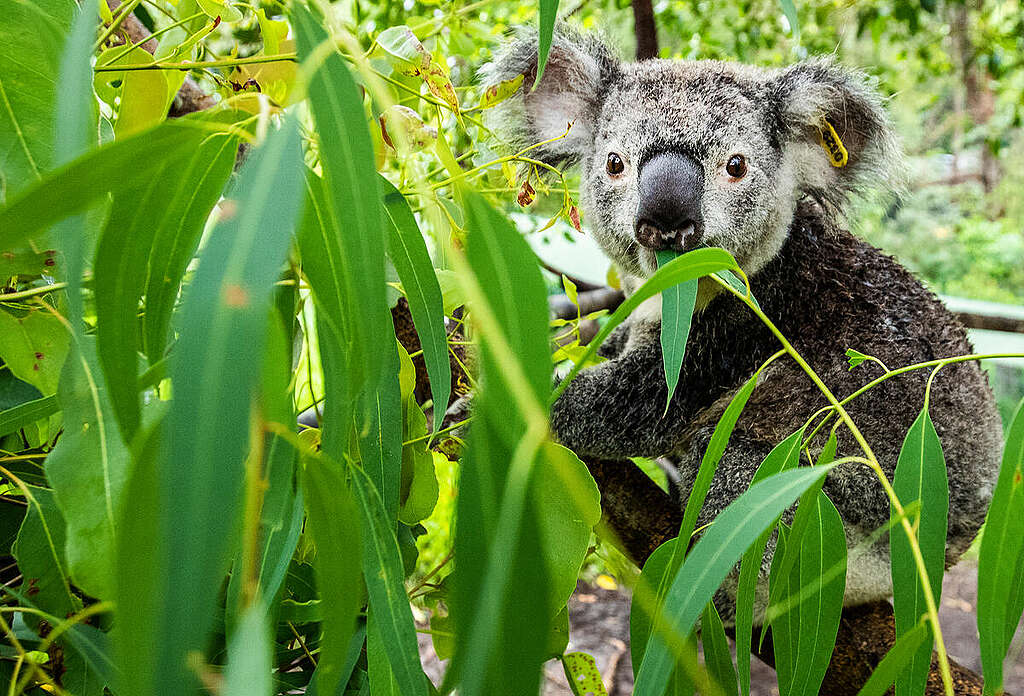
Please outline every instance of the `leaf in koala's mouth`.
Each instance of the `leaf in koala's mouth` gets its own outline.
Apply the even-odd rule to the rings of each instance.
[[[661,293],[662,303],[661,343],[663,356],[663,363],[668,391],[666,403],[666,413],[678,383],[681,368],[696,302],[697,295],[698,279],[692,279],[667,288]],[[656,252],[657,261],[659,268],[673,260],[680,254],[671,250],[661,250]]]

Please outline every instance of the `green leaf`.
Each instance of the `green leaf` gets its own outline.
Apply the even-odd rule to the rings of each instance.
[[[652,635],[637,676],[635,692],[638,696],[659,696],[665,692],[674,662],[663,631],[668,631],[673,641],[679,640],[691,630],[699,615],[741,555],[774,520],[805,490],[824,477],[831,465],[780,472],[754,485],[721,513],[696,544],[677,574],[666,597],[662,619],[666,625]]]
[[[0,438],[58,412],[60,408],[56,395],[52,395],[30,401],[0,412]]]
[[[317,687],[321,693],[332,694],[345,685],[341,682],[345,650],[356,628],[356,618],[364,599],[360,577],[360,544],[358,515],[354,498],[340,466],[326,459],[305,461],[302,478],[307,517],[307,527],[317,547],[317,554],[314,563],[324,618],[321,655],[316,673]]]
[[[549,634],[554,616],[547,603],[551,586],[547,578],[547,565],[536,562],[543,545],[539,520],[529,512],[528,501],[532,474],[541,459],[539,431],[528,435],[525,414],[518,404],[524,400],[542,409],[551,381],[551,362],[547,342],[548,313],[545,288],[534,253],[516,230],[478,195],[466,191],[464,198],[468,233],[466,255],[481,296],[471,297],[470,311],[492,315],[498,335],[481,331],[480,382],[486,385],[474,398],[474,421],[461,468],[456,515],[455,555],[461,560],[453,577],[449,607],[456,630],[456,650],[445,683],[459,683],[461,692],[469,694],[495,688],[512,696],[538,693],[542,662],[548,657],[544,640],[536,639]],[[496,346],[502,344],[518,359],[514,367],[497,355]],[[508,378],[514,369],[516,373],[514,390]],[[525,604],[515,598],[526,596],[534,600]]]
[[[1015,412],[1006,433],[1006,441],[1001,467],[989,509],[981,542],[978,564],[978,597],[977,620],[986,693],[997,693],[1003,686],[1003,664],[1023,609],[1020,593],[1014,591],[1015,581],[1020,572],[1022,554],[1024,550],[1024,399]]]
[[[57,117],[55,107],[61,61],[76,5],[60,0],[34,0],[30,2],[15,0],[0,0],[0,15],[5,19],[0,25],[0,65],[4,66],[0,84],[0,168],[0,203],[13,200],[15,195],[40,179],[55,164],[54,143]],[[5,235],[0,234],[0,249],[14,248],[3,240]],[[0,223],[0,230],[7,230],[6,224]]]
[[[130,458],[115,420],[108,395],[100,378],[95,339],[84,335],[70,353],[62,375],[58,395],[64,414],[64,432],[45,463],[46,477],[51,484],[67,524],[66,551],[70,572],[76,584],[93,597],[110,598],[114,596],[117,513],[122,503]]]
[[[736,424],[757,382],[758,373],[754,373],[741,387],[733,397],[717,423],[704,454],[688,498],[678,537],[685,540],[688,546],[701,510],[703,506],[719,463],[724,453]],[[670,567],[672,576],[677,571],[686,549],[681,547],[682,553],[674,553]]]
[[[100,358],[115,412],[128,440],[133,436],[138,426],[139,390],[137,381],[139,341],[138,306],[147,285],[153,294],[146,294],[145,326],[151,342],[149,354],[151,364],[162,357],[170,315],[186,265],[194,252],[206,220],[230,173],[238,143],[237,137],[225,134],[207,139],[194,151],[190,161],[154,173],[147,188],[137,193],[115,195],[109,218],[98,242],[94,267],[94,285]]]
[[[59,617],[65,617],[81,609],[81,602],[71,591],[69,578],[64,558],[65,525],[52,492],[48,489],[29,486],[28,510],[12,550],[23,577],[21,592],[30,595],[34,604],[44,611]]]
[[[367,665],[367,673],[370,685],[370,692],[375,696],[401,696],[401,691],[391,668],[381,635],[372,612],[367,615],[367,639],[366,643]]]
[[[651,633],[652,618],[648,605],[638,599],[639,592],[635,591],[632,598],[629,621],[631,658],[634,665],[641,664]],[[652,553],[644,564],[638,586],[643,582],[651,590],[656,590],[666,576],[678,542],[677,538],[664,542]],[[669,683],[667,694],[674,696],[693,696],[695,688],[682,669],[676,668]],[[689,663],[697,666],[697,641],[694,631],[686,636],[681,649],[686,653]],[[737,651],[738,655],[743,651]]]
[[[799,41],[800,33],[800,26],[797,11],[793,0],[779,0],[783,12],[786,17],[795,40]]]
[[[60,89],[56,101],[54,164],[65,164],[82,155],[98,143],[98,109],[93,87],[91,60],[98,21],[95,6],[85,2],[79,9],[63,53],[59,78]],[[63,220],[51,229],[50,236],[62,254],[63,274],[67,284],[67,313],[72,335],[76,338],[82,334],[83,308],[81,292],[81,280],[85,268],[87,251],[93,240],[105,207],[102,202],[94,210]]]
[[[561,660],[566,679],[574,696],[607,696],[607,692],[602,681],[594,657],[586,653],[580,652],[574,652],[563,655]]]
[[[68,350],[70,338],[65,326],[56,315],[41,309],[35,309],[23,314],[17,315],[0,308],[0,356],[14,375],[20,379],[34,386],[45,396],[56,393],[60,375]]]
[[[750,548],[743,554],[737,586],[737,593],[735,623],[735,636],[736,644],[742,646],[752,646],[752,624],[757,582],[760,572],[765,549],[774,525],[765,529]],[[765,458],[759,466],[752,479],[752,485],[778,472],[796,468],[799,463],[800,448],[806,428],[801,428],[775,447]],[[750,650],[737,650],[737,667],[741,690],[744,695],[749,694],[750,678]]]
[[[588,345],[587,349],[579,361],[554,391],[549,399],[552,403],[563,393],[571,381],[596,353],[602,343],[641,303],[666,289],[683,282],[726,269],[738,269],[735,259],[725,250],[717,248],[703,248],[682,255],[658,269],[647,281],[623,302],[608,319]]]
[[[788,568],[780,561],[778,576],[773,562],[772,584],[782,586],[779,604],[785,612],[772,620],[773,643],[781,693],[793,696],[814,696],[818,694],[835,644],[844,597],[846,568],[846,542],[842,520],[829,499],[815,485],[807,493],[818,490],[812,499],[804,498],[800,505],[801,511],[806,506],[810,512],[804,533],[799,536],[788,534],[784,543],[777,547],[773,561],[794,556],[797,561]],[[830,580],[825,577],[835,566],[840,569]]]
[[[84,209],[110,192],[137,191],[146,187],[150,176],[164,167],[180,166],[210,133],[224,132],[228,129],[195,117],[166,122],[151,130],[93,149],[71,162],[58,168],[15,197],[9,197],[7,206],[0,209],[0,248],[14,248],[26,240],[34,233],[47,228],[68,216]],[[133,176],[124,176],[129,170]]]
[[[5,280],[11,276],[20,275],[32,276],[46,274],[53,274],[56,269],[57,260],[55,250],[38,251],[27,248],[13,249],[0,251],[0,280]]]
[[[181,280],[196,251],[205,223],[221,194],[234,166],[238,144],[237,137],[206,138],[193,151],[188,162],[179,165],[177,178],[164,183],[161,205],[145,217],[153,228],[146,271],[145,298],[145,312],[143,320],[145,350],[151,365],[163,358],[172,313],[178,298]]]
[[[665,289],[661,295],[662,310],[661,315],[661,343],[665,375],[668,388],[666,404],[666,412],[677,387],[696,302],[698,283],[696,278]],[[677,254],[672,251],[657,251],[658,266],[662,267],[676,258]]]
[[[438,500],[439,488],[435,468],[435,459],[439,457],[443,459],[443,454],[429,450],[426,445],[426,440],[403,446],[402,455],[402,481],[400,501],[401,505],[398,515],[399,520],[405,524],[412,525],[430,516]],[[406,418],[406,427],[405,431],[410,439],[424,436],[427,430],[425,417],[413,398],[409,398],[405,404]]]
[[[546,566],[546,576],[549,587],[548,611],[553,616],[565,606],[576,586],[577,579],[589,547],[592,530],[601,518],[600,495],[597,485],[586,466],[573,452],[558,444],[547,442],[542,445],[543,464],[533,471],[527,496],[528,513],[536,519],[541,543],[540,551]]]
[[[724,281],[732,288],[745,297],[748,296],[748,289],[746,285],[735,272],[727,270],[713,274]],[[760,307],[758,302],[751,293],[749,297],[755,306]]]
[[[332,50],[309,79],[308,96],[314,118],[319,125],[320,152],[326,196],[322,200],[323,214],[330,224],[323,232],[334,237],[324,241],[333,278],[333,284],[320,288],[319,302],[325,292],[338,292],[353,312],[344,332],[350,364],[358,367],[352,371],[352,393],[358,393],[364,383],[374,384],[387,363],[379,357],[379,347],[393,345],[393,331],[385,316],[385,239],[374,153],[358,88],[342,56]],[[308,57],[320,43],[328,39],[327,34],[303,5],[295,5],[292,16],[300,56]],[[325,446],[330,435],[325,431]],[[348,124],[339,129],[335,124]]]
[[[921,508],[916,525],[916,533],[936,605],[939,601],[945,564],[945,549],[949,500],[948,480],[942,447],[929,415],[927,403],[908,431],[898,458],[893,484],[896,495],[904,506],[920,501]],[[900,527],[890,532],[890,550],[896,635],[897,641],[917,626],[926,609],[924,592],[904,529]],[[932,643],[929,639],[918,649],[909,666],[896,680],[896,696],[923,693],[931,661]]]
[[[399,71],[406,75],[418,74],[418,71],[427,69],[433,60],[429,51],[423,46],[414,33],[409,27],[403,25],[385,28],[378,36],[376,42],[386,54]]]
[[[708,602],[704,610],[701,628],[701,639],[703,647],[705,661],[709,673],[725,694],[735,695],[738,691],[737,676],[733,665],[728,642],[722,621],[713,602]]]
[[[792,574],[795,565],[803,550],[803,535],[814,517],[820,514],[818,495],[821,491],[821,484],[805,492],[801,498],[787,536],[788,541],[786,553],[777,554],[778,558],[773,557],[772,570],[774,574],[778,563],[778,575],[782,580],[777,586],[770,589],[769,608],[781,601],[782,588],[788,587],[787,580]],[[833,430],[815,465],[826,464],[834,460],[837,444],[837,439]]]
[[[260,381],[263,350],[274,287],[284,261],[301,201],[303,169],[298,128],[294,121],[287,121],[283,129],[270,134],[264,144],[250,155],[228,209],[235,211],[213,229],[183,303],[181,335],[170,367],[175,396],[151,453],[138,458],[125,511],[125,537],[119,558],[119,627],[123,629],[121,657],[127,693],[189,694],[195,689],[196,675],[188,666],[187,655],[204,650],[213,623],[219,589],[239,539],[246,457],[249,449],[250,411]]]
[[[393,522],[389,519],[377,490],[365,472],[356,467],[350,467],[352,488],[359,505],[362,546],[364,550],[362,557],[363,572],[369,597],[369,611],[373,613],[400,694],[411,696],[427,693],[427,680],[420,665],[414,622],[404,584],[404,571]]]
[[[390,223],[389,232],[388,254],[401,280],[413,320],[423,351],[424,362],[429,376],[434,410],[434,430],[439,429],[448,405],[451,389],[451,375],[444,319],[444,308],[441,291],[424,240],[405,197],[382,176],[380,182],[386,215]]]
[[[223,696],[270,696],[273,692],[273,682],[271,674],[273,669],[273,645],[270,634],[270,627],[266,618],[266,608],[255,602],[245,612],[230,638],[228,646],[228,659],[224,674]]]
[[[883,659],[875,668],[867,681],[860,690],[857,696],[883,696],[889,692],[890,687],[900,674],[904,673],[908,664],[917,653],[920,647],[925,644],[931,633],[929,627],[926,623],[922,622],[907,632],[896,642]]]
[[[553,37],[559,4],[559,0],[540,0],[539,7],[538,59],[537,73],[533,88],[539,85],[546,66]]]

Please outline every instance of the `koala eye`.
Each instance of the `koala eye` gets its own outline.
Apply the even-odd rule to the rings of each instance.
[[[609,175],[614,176],[620,175],[624,170],[625,166],[623,161],[619,154],[612,152],[607,156],[606,169]]]
[[[747,173],[747,167],[745,159],[742,155],[734,154],[729,159],[726,165],[726,171],[731,178],[738,179],[742,178]]]

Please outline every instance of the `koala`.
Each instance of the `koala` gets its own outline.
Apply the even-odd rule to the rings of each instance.
[[[883,373],[870,361],[851,371],[844,352],[852,347],[893,367],[972,352],[964,328],[936,298],[892,258],[849,233],[839,224],[850,200],[873,186],[892,186],[899,172],[899,148],[881,99],[869,79],[829,58],[815,58],[777,70],[726,62],[667,60],[623,62],[598,38],[558,26],[540,84],[531,91],[537,68],[537,35],[522,33],[504,48],[485,72],[490,83],[526,75],[518,94],[498,108],[494,123],[508,143],[519,148],[550,140],[530,154],[553,165],[581,167],[580,202],[589,231],[621,272],[627,293],[657,270],[656,250],[718,246],[732,253],[747,275],[761,308],[840,399]],[[685,502],[716,423],[736,391],[780,346],[774,335],[737,299],[706,278],[699,283],[698,301],[677,390],[668,406],[660,343],[660,298],[649,299],[600,349],[607,361],[582,371],[552,406],[551,425],[555,438],[585,460],[626,460],[631,457],[667,457],[678,469],[681,498]],[[944,449],[950,490],[946,563],[952,565],[973,540],[984,519],[999,465],[1003,430],[986,377],[977,362],[944,367],[932,385],[929,410]],[[709,522],[748,488],[756,468],[771,449],[828,402],[796,363],[784,356],[765,369],[738,423],[714,477],[698,526]],[[847,408],[891,480],[903,439],[922,406],[929,371],[920,369],[889,380],[851,401]],[[889,502],[873,472],[866,466],[845,463],[829,472],[823,488],[842,516],[850,549],[889,520]],[[852,606],[891,596],[888,545],[884,539],[849,562],[845,602]],[[714,600],[727,625],[734,619],[735,571]],[[755,619],[762,621],[773,546],[772,541],[762,565]],[[838,432],[838,457],[862,453],[845,427]],[[809,447],[814,455],[826,444],[827,427]]]

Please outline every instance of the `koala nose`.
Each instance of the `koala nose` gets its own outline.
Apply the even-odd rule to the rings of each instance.
[[[654,250],[672,249],[681,252],[689,251],[697,246],[703,237],[704,228],[701,206],[703,191],[703,167],[690,156],[680,152],[666,151],[655,155],[644,164],[639,173],[639,203],[635,220],[635,237],[641,245]]]

